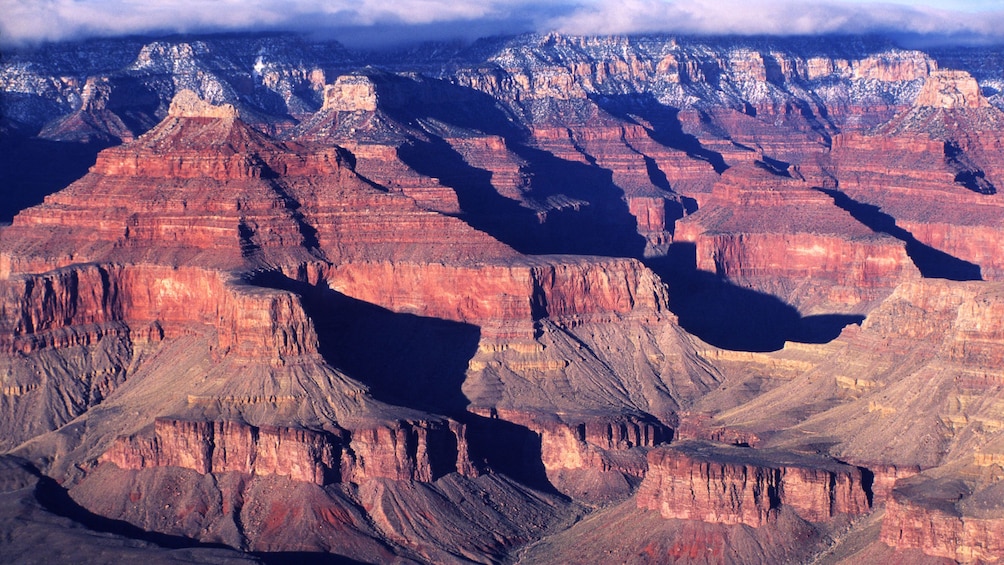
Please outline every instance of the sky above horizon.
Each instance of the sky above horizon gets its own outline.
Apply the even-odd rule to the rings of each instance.
[[[466,39],[495,34],[556,31],[575,34],[624,34],[663,32],[685,34],[795,35],[872,33],[976,43],[1004,43],[1004,0],[532,0],[480,0],[476,2],[449,0],[181,0],[0,0],[0,43],[7,45],[122,35],[262,30],[303,31],[361,46],[429,39]]]

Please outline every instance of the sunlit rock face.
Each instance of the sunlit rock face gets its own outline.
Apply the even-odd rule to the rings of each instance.
[[[579,562],[601,556],[623,562],[993,562],[999,559],[1004,345],[1001,234],[1001,94],[991,51],[931,54],[872,40],[528,36],[405,49],[389,54],[351,52],[334,43],[263,34],[148,41],[133,39],[20,52],[0,62],[3,148],[18,198],[0,232],[0,436],[5,495],[49,521],[0,516],[4,532],[37,528],[74,543],[92,527],[116,530],[86,542],[97,548],[155,542],[224,545],[264,557],[325,553],[365,562]]]
[[[985,108],[990,106],[989,101],[982,95],[979,85],[975,79],[965,71],[951,70],[939,70],[931,73],[927,78],[914,104],[919,107],[930,107],[947,109],[960,108]]]
[[[743,524],[757,528],[775,519],[782,506],[789,506],[802,518],[811,522],[829,521],[838,514],[862,514],[869,511],[870,486],[863,485],[861,470],[830,461],[809,459],[776,452],[763,456],[751,448],[724,446],[683,441],[674,447],[652,451],[649,456],[649,471],[639,491],[637,500],[639,507],[659,511],[664,518],[695,520],[725,524]]]

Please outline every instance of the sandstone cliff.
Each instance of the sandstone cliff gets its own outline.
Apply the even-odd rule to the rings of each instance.
[[[652,451],[649,456],[649,471],[638,492],[637,503],[639,507],[660,511],[663,517],[729,524],[742,523],[757,528],[776,518],[781,506],[790,507],[802,518],[811,522],[827,521],[839,514],[855,515],[868,512],[870,507],[870,484],[864,484],[861,469],[821,459],[815,459],[774,452],[763,452],[746,448],[691,442],[678,443],[666,449]]]
[[[0,268],[9,271],[42,271],[74,262],[106,260],[113,255],[118,261],[149,261],[168,264],[197,263],[232,269],[242,267],[359,257],[370,259],[445,257],[512,256],[512,250],[455,219],[422,210],[409,196],[389,194],[354,174],[339,148],[309,149],[277,143],[241,121],[233,107],[208,105],[183,91],[165,121],[133,143],[102,152],[91,173],[66,190],[51,196],[41,207],[20,214],[6,237]],[[54,241],[79,240],[72,254],[61,253]],[[379,217],[355,214],[355,210],[368,207],[383,210]],[[390,234],[410,233],[412,241],[391,242]],[[146,192],[135,193],[135,183],[149,187]],[[81,239],[79,229],[86,229],[90,235]]]
[[[120,440],[101,458],[125,469],[139,469],[164,466],[182,467],[202,473],[238,472],[250,475],[274,475],[288,476],[294,480],[323,485],[337,478],[339,470],[338,441],[330,434],[285,428],[259,428],[234,422],[209,422],[169,420],[161,418],[156,420],[153,438],[132,438]]]
[[[286,476],[293,480],[321,485],[344,480],[358,483],[378,478],[402,481],[432,481],[448,473],[458,472],[466,476],[478,476],[465,447],[464,426],[457,422],[397,422],[330,432],[271,426],[258,427],[233,421],[189,421],[157,418],[152,434],[121,438],[100,458],[121,468],[136,470],[169,466],[185,468],[204,474],[239,473],[246,475],[273,475]]]
[[[1004,551],[1004,518],[986,518],[962,515],[952,507],[950,501],[943,501],[939,504],[931,505],[932,501],[901,499],[895,497],[886,504],[886,515],[882,522],[881,541],[890,546],[899,549],[918,549],[931,556],[947,558],[962,563],[998,563]]]
[[[901,281],[918,276],[901,243],[891,237],[875,233],[847,212],[836,207],[822,186],[814,186],[796,171],[771,172],[766,164],[734,167],[725,173],[699,211],[679,221],[677,240],[695,242],[697,269],[715,273],[737,283],[779,296],[806,307],[846,309],[860,303],[875,302]]]
[[[999,179],[999,126],[1004,123],[1004,116],[987,101],[970,75],[957,71],[940,71],[929,77],[913,105],[869,135],[841,135],[835,139],[832,157],[835,175],[841,180],[841,188],[851,199],[844,207],[876,230],[891,234],[907,243],[909,253],[925,276],[962,280],[999,279],[1000,257],[986,242],[996,240],[997,220],[1000,214],[1000,199],[995,187],[1004,179]]]

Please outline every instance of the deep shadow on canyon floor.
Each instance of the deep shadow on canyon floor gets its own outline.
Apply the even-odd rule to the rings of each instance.
[[[461,390],[470,360],[476,352],[480,338],[480,327],[471,324],[393,311],[343,295],[322,285],[317,286],[291,279],[277,273],[268,272],[257,275],[250,283],[293,292],[301,296],[306,313],[314,322],[321,354],[330,365],[365,384],[374,398],[385,403],[451,417],[467,425],[471,460],[476,464],[509,477],[537,491],[560,495],[547,478],[541,457],[541,440],[538,434],[523,426],[497,418],[480,416],[467,411],[469,401]]]
[[[682,328],[714,346],[726,349],[756,352],[774,351],[783,348],[786,341],[805,343],[826,343],[836,338],[848,324],[860,324],[865,317],[858,315],[834,314],[803,316],[794,308],[774,296],[735,285],[713,273],[696,269],[696,246],[691,243],[674,243],[665,257],[647,260],[647,264],[670,286],[670,309],[678,318]]]
[[[17,213],[26,208],[42,203],[44,197],[63,189],[86,174],[95,161],[98,153],[110,145],[106,143],[86,143],[53,141],[35,138],[0,137],[0,214],[0,223],[10,222]]]

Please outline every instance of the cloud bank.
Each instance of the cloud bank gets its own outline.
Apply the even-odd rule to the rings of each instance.
[[[1004,43],[1004,8],[998,0],[938,0],[873,2],[866,0],[499,0],[460,1],[456,0],[207,0],[0,0],[0,42],[8,45],[118,35],[258,30],[285,30],[355,36],[362,43],[408,39],[448,39],[487,34],[558,31],[576,34],[622,34],[664,32],[685,34],[796,35],[848,33],[886,33],[985,42]]]

